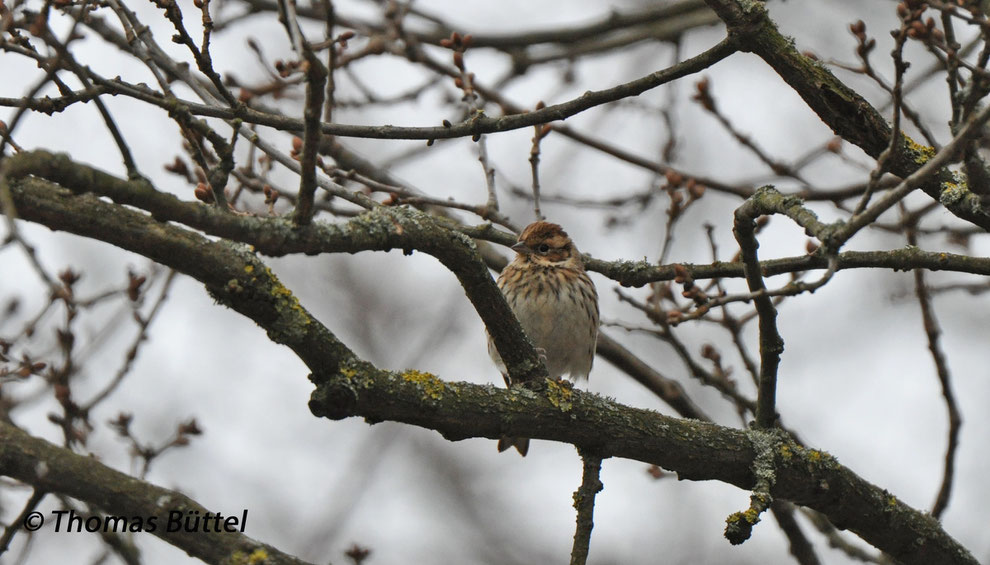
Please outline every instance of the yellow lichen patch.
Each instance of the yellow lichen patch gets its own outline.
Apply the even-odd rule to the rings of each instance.
[[[750,508],[744,511],[732,513],[726,518],[726,522],[730,524],[742,522],[751,525],[759,524],[760,518],[760,514],[755,508]]]
[[[754,508],[750,508],[745,511],[742,514],[747,523],[754,524],[754,525],[760,521],[760,512]]]
[[[271,291],[274,296],[291,303],[292,308],[300,307],[297,299],[293,293],[276,279],[274,278]]]
[[[280,282],[278,278],[267,265],[265,268],[265,274],[270,283],[270,292],[280,303],[280,307],[289,309],[299,314],[303,314],[301,321],[304,324],[309,324],[311,320],[298,300],[298,298],[286,287]]]
[[[564,412],[570,411],[573,406],[572,399],[573,393],[571,388],[557,380],[547,379],[547,389],[546,394],[548,399],[553,406]]]
[[[435,400],[441,400],[445,389],[445,383],[439,378],[431,373],[414,370],[408,370],[401,373],[400,376],[407,381],[417,384],[424,393],[425,397]]]
[[[813,449],[804,450],[803,456],[804,455],[806,461],[812,464],[820,465],[826,468],[835,468],[838,464],[835,458],[827,452]]]
[[[902,132],[903,137],[908,148],[913,153],[914,161],[918,164],[922,164],[933,158],[937,151],[932,147],[919,144],[910,137]]]
[[[782,444],[779,449],[779,454],[783,460],[790,460],[794,454],[790,446],[786,444]]]
[[[338,371],[341,375],[349,379],[353,378],[357,375],[357,371],[352,368],[347,367],[343,367]]]
[[[249,274],[253,273],[254,269],[254,265],[250,264],[246,264],[244,268],[244,272],[248,274]]]
[[[249,555],[241,551],[237,551],[231,556],[230,563],[233,565],[259,565],[268,562],[270,556],[264,548],[257,548]]]

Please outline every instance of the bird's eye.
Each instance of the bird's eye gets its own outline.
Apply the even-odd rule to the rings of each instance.
[[[550,248],[548,244],[544,243],[538,246],[538,251],[541,253],[546,253],[548,252]]]

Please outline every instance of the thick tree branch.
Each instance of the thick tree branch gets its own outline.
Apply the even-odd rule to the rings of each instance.
[[[705,0],[724,22],[739,48],[755,53],[777,72],[781,77],[836,134],[861,148],[872,157],[879,158],[890,144],[891,129],[884,117],[861,96],[838,79],[820,63],[800,53],[791,39],[782,35],[762,2],[734,0]],[[990,229],[990,212],[983,207],[978,196],[967,189],[964,182],[947,167],[941,167],[920,185],[921,189],[960,218],[986,229]],[[903,134],[889,161],[889,171],[901,177],[908,177],[916,172],[936,154],[933,148],[921,146]]]
[[[311,223],[302,227],[286,220],[233,215],[193,202],[185,202],[170,194],[157,191],[143,180],[127,181],[90,167],[74,163],[66,156],[37,151],[16,155],[5,160],[3,171],[15,194],[16,208],[22,218],[29,212],[24,207],[55,201],[66,206],[86,206],[86,216],[100,208],[98,199],[72,200],[56,188],[35,179],[29,179],[30,187],[17,187],[15,181],[31,174],[42,177],[80,194],[97,193],[120,203],[148,210],[156,220],[180,222],[218,236],[253,245],[257,251],[274,256],[296,253],[308,254],[400,249],[409,253],[417,250],[435,257],[456,276],[484,322],[511,374],[521,382],[542,378],[546,370],[505,301],[470,238],[437,222],[433,217],[414,209],[382,206],[343,224]],[[145,216],[117,207],[102,210],[102,223],[74,226],[71,218],[57,215],[39,221],[49,226],[97,238],[130,250],[124,231],[114,227],[112,216],[122,216],[138,224]],[[150,258],[171,266],[163,250],[152,245],[136,251]],[[230,278],[202,279],[186,265],[175,268],[221,290]],[[200,236],[165,224],[151,224],[167,228],[176,241]],[[255,259],[258,271],[265,266]]]
[[[88,194],[77,195],[37,178],[6,179],[20,218],[111,243],[158,261],[201,280],[219,301],[259,323],[274,341],[290,346],[311,369],[316,387],[309,405],[314,414],[334,419],[359,416],[371,422],[390,420],[434,429],[450,439],[515,435],[566,442],[602,455],[636,459],[676,471],[681,478],[696,480],[715,479],[749,489],[755,485],[753,466],[755,453],[750,433],[706,423],[666,417],[649,410],[631,408],[548,381],[536,381],[533,389],[519,387],[509,390],[460,382],[452,383],[419,371],[396,373],[380,370],[360,359],[308,313],[253,254],[226,243],[212,243],[199,235]],[[930,517],[909,507],[882,489],[863,480],[824,453],[782,440],[775,452],[776,478],[770,494],[821,511],[835,524],[854,531],[870,543],[908,564],[946,563],[975,564],[975,560]],[[315,238],[318,229],[323,236],[333,235],[341,252],[348,250],[344,242],[376,243],[382,249],[420,241],[436,247],[461,248],[461,239],[446,232],[433,236],[447,241],[434,241],[406,215],[408,211],[386,209],[365,215],[340,228],[318,224],[292,230]],[[404,240],[393,222],[418,238]],[[278,232],[278,222],[261,223],[267,230]],[[242,218],[245,227],[260,219]],[[113,182],[90,176],[89,182]]]
[[[445,382],[432,375],[411,371],[399,374],[376,370],[373,374],[315,377],[317,386],[309,405],[314,414],[337,420],[358,415],[373,423],[388,420],[434,429],[452,441],[472,437],[498,438],[504,435],[518,435],[570,443],[603,455],[635,459],[675,471],[681,479],[722,481],[750,490],[756,485],[752,469],[756,453],[748,432],[696,421],[670,418],[651,411],[619,405],[596,395],[565,388],[549,380],[543,390],[503,389],[460,382]],[[776,448],[776,481],[770,491],[775,499],[785,499],[820,511],[841,528],[848,529],[906,564],[955,563],[977,564],[973,557],[945,533],[931,515],[909,508],[893,495],[855,475],[828,454],[785,441]]]
[[[293,565],[306,565],[303,561],[235,531],[205,532],[168,531],[169,511],[179,511],[184,518],[189,513],[205,517],[209,510],[182,493],[150,484],[105,466],[94,458],[76,454],[71,451],[30,435],[9,423],[0,421],[0,474],[14,478],[41,491],[64,494],[94,505],[109,515],[148,518],[157,517],[153,534],[187,553],[208,563],[219,564],[258,562]]]
[[[197,278],[217,301],[257,322],[275,343],[287,345],[308,365],[315,386],[308,406],[316,416],[398,422],[436,431],[451,440],[519,435],[573,444],[585,461],[585,481],[575,497],[578,522],[572,559],[585,562],[601,459],[616,456],[665,466],[688,480],[720,480],[752,492],[750,507],[729,517],[727,538],[744,541],[767,508],[774,511],[801,564],[812,565],[818,560],[793,518],[792,500],[823,522],[832,520],[904,563],[975,563],[938,523],[953,483],[959,424],[923,269],[990,275],[990,259],[920,251],[912,238],[907,249],[840,253],[847,241],[866,227],[936,236],[940,228],[928,223],[942,206],[974,226],[941,228],[961,248],[977,230],[990,230],[990,209],[978,193],[987,168],[975,153],[990,114],[979,102],[986,97],[990,45],[982,35],[969,44],[983,49],[976,57],[956,42],[951,22],[965,22],[978,31],[985,19],[934,0],[897,6],[901,25],[894,54],[896,85],[890,89],[870,68],[864,22],[851,26],[865,70],[893,97],[893,128],[876,108],[780,33],[763,0],[677,0],[557,29],[473,35],[472,48],[491,48],[509,67],[487,85],[438,54],[458,27],[451,13],[431,14],[412,2],[384,2],[378,21],[335,16],[330,0],[299,6],[295,0],[236,0],[233,10],[199,1],[204,39],[199,46],[186,31],[193,15],[156,1],[193,57],[180,60],[123,0],[109,0],[96,6],[46,2],[40,11],[20,4],[0,10],[6,34],[0,48],[38,65],[61,97],[41,100],[39,86],[19,98],[0,98],[18,111],[4,139],[18,154],[0,156],[0,196],[14,245],[21,245],[37,267],[39,258],[16,231],[22,220],[114,244]],[[662,265],[667,240],[656,264],[587,259],[588,268],[630,287],[667,280],[712,279],[706,288],[684,284],[683,302],[668,284],[656,284],[646,301],[623,297],[659,325],[691,372],[710,385],[718,375],[723,393],[737,404],[739,415],[756,414],[756,430],[740,430],[638,410],[546,380],[542,365],[486,269],[505,261],[489,244],[510,245],[515,237],[490,225],[464,226],[456,211],[465,210],[515,232],[512,221],[483,207],[393,188],[381,172],[357,174],[365,166],[334,142],[338,137],[436,141],[532,127],[570,139],[652,173],[657,182],[629,197],[581,199],[550,196],[567,205],[616,207],[614,222],[638,216],[666,193],[670,198],[668,240],[683,205],[714,189],[745,201],[735,215],[740,259],[723,264],[712,237],[712,265]],[[931,515],[916,511],[775,425],[774,387],[783,341],[774,321],[780,297],[814,290],[848,267],[914,271],[925,327],[951,415],[943,485]],[[492,336],[514,379],[527,383],[511,390],[449,381],[415,370],[383,371],[358,356],[309,313],[258,256],[393,250],[429,253],[457,277]],[[743,180],[733,185],[668,168],[676,143],[691,127],[672,118],[684,94],[672,82],[707,69],[739,51],[757,54],[836,133],[878,160],[870,184],[832,192],[809,184],[811,167],[829,153],[856,167],[838,139],[797,159],[793,168],[757,149],[777,174],[798,180],[808,198],[829,201],[842,212],[850,196],[862,196],[855,211],[833,224],[821,222],[800,200]],[[166,168],[191,183],[210,181],[216,207],[162,193],[138,172],[113,119],[107,124],[129,172],[126,180],[47,152],[27,152],[13,142],[13,129],[26,111],[59,112],[78,102],[102,105],[121,95],[173,120],[184,134],[195,169],[182,156]],[[0,471],[34,488],[21,514],[29,514],[51,492],[73,507],[67,493],[86,501],[87,512],[121,514],[153,510],[125,496],[155,498],[158,511],[169,493],[140,481],[123,482],[112,471],[25,434],[0,423]],[[548,71],[558,94],[579,84],[588,54],[610,54],[635,43],[677,41],[670,55],[681,62],[684,33],[714,20],[725,22],[728,37],[697,56],[623,84],[579,86],[597,89],[550,106],[514,103],[504,93],[539,64],[562,62]],[[268,77],[248,84],[212,67],[212,13],[232,21],[278,6],[299,60],[269,62],[274,51],[249,34],[248,43]],[[902,101],[908,28],[935,59],[930,73],[947,71],[954,138],[944,148]],[[756,302],[755,313],[706,320],[728,330],[749,373],[759,373],[759,404],[737,391],[715,343],[698,353],[715,367],[708,372],[668,329],[734,301]],[[90,66],[79,65],[48,29],[67,19],[82,23],[146,67],[158,85],[102,76]],[[661,161],[644,158],[605,141],[609,128],[585,136],[562,120],[617,112],[651,119],[668,141]],[[685,418],[707,419],[679,385],[603,334],[596,352],[647,386]],[[784,214],[824,245],[807,255],[760,261],[754,220],[761,214]],[[439,116],[402,126],[334,124],[332,107],[401,109],[400,102]],[[391,56],[417,77],[395,94],[363,80],[376,72],[363,62]],[[271,560],[268,549],[236,536],[217,543],[207,561]],[[441,113],[459,108],[449,89],[455,79],[465,93],[478,92],[478,111],[440,127]],[[883,214],[919,188],[933,200],[895,224],[877,224]],[[743,343],[743,325],[759,316],[762,366],[758,371]],[[54,277],[41,270],[56,303],[79,277],[72,270]],[[309,46],[296,19],[302,14],[324,24],[323,38]],[[358,98],[333,98],[334,70],[353,78]],[[269,217],[252,216],[239,196],[264,191]],[[30,337],[42,311],[13,346],[0,339],[0,362],[11,350],[33,349]],[[898,131],[902,110],[933,147],[923,147]],[[241,135],[252,143],[243,169],[235,169],[233,143]],[[242,182],[228,207],[223,197],[231,172]],[[661,105],[638,96],[663,85],[668,94]],[[746,278],[750,291],[729,295],[729,278]],[[941,10],[943,31],[919,17],[927,10]],[[296,134],[292,155],[277,146],[279,133]],[[307,87],[305,107],[286,111],[302,85]],[[318,189],[361,210],[316,200]],[[280,165],[298,176],[298,191],[288,190]],[[16,522],[0,534],[0,554],[19,528]],[[422,145],[389,161],[395,165],[422,154]],[[80,79],[76,93],[59,77],[67,71]],[[316,219],[318,210],[339,214],[332,225]],[[76,366],[68,344],[61,374]],[[811,284],[806,271],[822,269],[826,274]],[[198,556],[190,540],[171,541]],[[109,25],[100,18],[110,10],[120,21]],[[214,127],[233,129],[229,143]],[[950,170],[965,154],[963,173]],[[26,369],[43,365],[23,356]],[[357,30],[333,37],[338,26]],[[73,26],[64,44],[79,38]],[[279,217],[288,201],[296,210]],[[352,182],[371,191],[351,191]],[[120,552],[129,563],[137,554]]]
[[[418,232],[390,233],[383,236],[364,234],[359,237],[338,226],[322,224],[297,230],[282,220],[224,214],[195,202],[182,201],[173,195],[157,191],[138,181],[126,181],[85,165],[72,162],[67,156],[32,150],[5,159],[5,172],[11,179],[30,174],[47,178],[77,192],[93,192],[110,198],[116,202],[144,209],[160,220],[178,222],[211,234],[250,244],[267,256],[281,256],[298,253],[314,254],[414,248],[426,252],[444,238],[422,238]],[[930,252],[911,247],[885,251],[853,251],[840,253],[836,258],[837,270],[875,268],[904,271],[920,268],[932,271],[951,271],[979,275],[990,275],[990,259],[944,252]],[[645,261],[606,261],[585,256],[586,267],[628,287],[641,287],[653,282],[674,280],[675,265],[658,265]],[[828,268],[828,258],[820,254],[760,261],[761,272],[768,276]],[[710,264],[681,264],[695,280],[718,278],[740,278],[744,276],[742,262],[715,262]],[[510,234],[486,227],[472,228],[445,223],[446,227],[477,239],[488,240],[511,246],[516,239]],[[795,204],[800,208],[800,199],[781,195],[783,210]],[[798,225],[808,226],[809,220]],[[433,217],[432,221],[445,222]]]

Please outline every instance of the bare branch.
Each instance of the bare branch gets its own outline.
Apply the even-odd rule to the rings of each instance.
[[[779,334],[776,323],[777,312],[769,297],[760,293],[766,291],[757,255],[758,243],[754,234],[756,218],[765,212],[758,203],[762,193],[758,191],[754,197],[748,200],[736,210],[733,232],[740,246],[743,269],[750,291],[754,293],[754,301],[759,320],[761,361],[756,414],[756,425],[761,428],[768,429],[773,427],[777,419],[777,414],[775,405],[777,370],[784,347],[783,339]],[[763,508],[768,508],[768,500]]]
[[[178,512],[180,517],[194,512],[199,516],[218,516],[184,494],[149,484],[107,467],[94,458],[76,454],[29,435],[9,423],[0,421],[0,472],[34,486],[37,492],[59,492],[90,503],[116,516],[156,517],[157,526],[147,531],[158,537],[209,563],[227,563],[240,554],[245,562],[252,555],[263,555],[268,562],[291,565],[304,565],[303,561],[250,538],[239,532],[225,529],[205,535],[201,532],[188,532],[181,528],[167,528],[170,512]],[[20,527],[21,521],[14,525]]]
[[[588,557],[593,523],[593,518],[596,494],[604,488],[600,479],[601,457],[579,449],[583,464],[582,483],[573,496],[575,508],[577,512],[576,529],[574,536],[570,565],[585,565]]]

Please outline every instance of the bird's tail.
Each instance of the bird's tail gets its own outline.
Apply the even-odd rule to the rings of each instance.
[[[498,448],[499,452],[503,452],[511,447],[515,447],[521,456],[525,457],[528,451],[529,445],[529,438],[503,436],[498,442]]]

